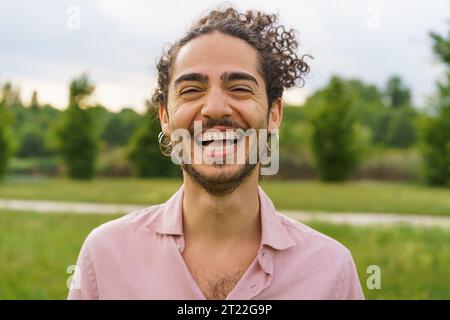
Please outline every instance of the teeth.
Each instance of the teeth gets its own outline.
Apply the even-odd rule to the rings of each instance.
[[[221,132],[204,132],[200,139],[201,142],[211,141],[222,140],[231,140],[238,139],[239,135],[235,132],[231,131],[230,132],[226,132],[221,131]]]

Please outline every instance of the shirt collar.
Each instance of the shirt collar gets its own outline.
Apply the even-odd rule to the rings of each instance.
[[[260,205],[261,220],[262,232],[261,245],[266,245],[278,250],[283,250],[296,245],[287,231],[287,226],[283,225],[280,215],[277,212],[272,202],[259,185],[258,187],[258,193]],[[165,203],[160,206],[155,214],[152,218],[146,225],[147,228],[160,234],[169,235],[183,235],[182,218],[182,207],[184,192],[183,184],[178,191]]]
[[[272,202],[259,185],[258,190],[260,205],[261,220],[262,230],[262,235],[261,244],[266,245],[278,250],[283,250],[295,246],[295,243],[288,233],[287,230],[288,227],[283,224],[280,215],[276,210]]]
[[[172,197],[159,207],[152,219],[146,225],[146,227],[160,234],[171,235],[183,235],[182,220],[182,205],[183,201],[184,189],[183,184],[176,193]]]

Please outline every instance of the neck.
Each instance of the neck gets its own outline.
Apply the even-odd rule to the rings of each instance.
[[[258,185],[258,170],[254,170],[249,177],[231,193],[223,196],[215,196],[211,195],[207,192],[198,184],[188,174],[184,173],[183,221],[183,227],[185,236],[210,242],[221,242],[219,243],[247,240],[252,241],[260,239],[261,228],[259,210]]]

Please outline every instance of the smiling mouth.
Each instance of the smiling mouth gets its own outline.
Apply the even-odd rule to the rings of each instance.
[[[208,147],[206,146],[224,147],[239,143],[243,139],[244,135],[232,130],[225,131],[221,131],[211,132],[206,131],[194,140],[198,146]]]
[[[225,146],[223,147],[228,146],[233,144],[237,144],[240,139],[225,139],[221,140],[215,140],[205,141],[201,142],[201,145],[205,147],[210,146],[218,146],[216,147]]]

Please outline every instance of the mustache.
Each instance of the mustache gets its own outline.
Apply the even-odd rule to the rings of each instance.
[[[246,130],[250,128],[248,126],[244,126],[232,119],[226,118],[222,118],[217,120],[213,119],[207,119],[203,121],[202,122],[202,128],[205,130],[211,129],[217,126],[226,126],[232,128]],[[192,124],[192,125],[189,129],[189,131],[192,137],[194,134],[194,124]]]

